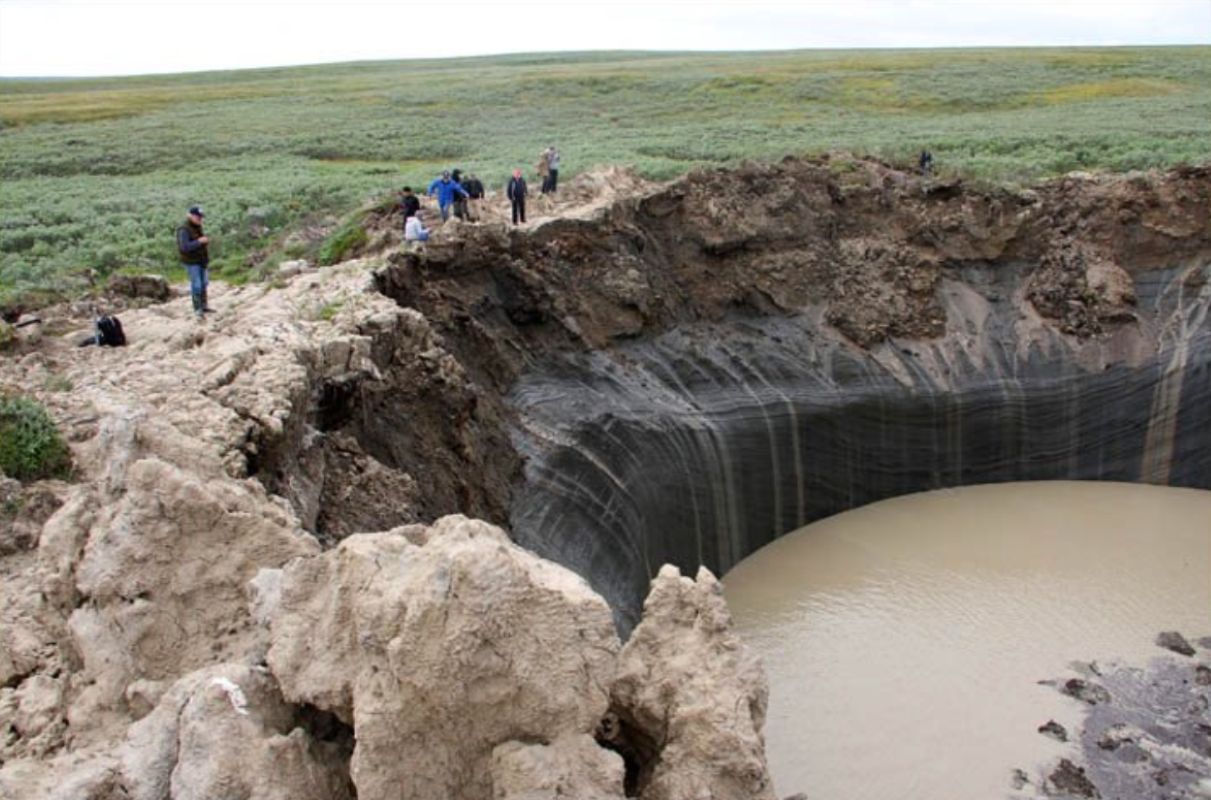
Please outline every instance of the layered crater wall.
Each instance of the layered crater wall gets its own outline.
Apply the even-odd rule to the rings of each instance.
[[[474,418],[509,435],[514,474],[483,479],[512,489],[482,505],[507,509],[512,536],[528,547],[581,573],[610,601],[624,632],[637,620],[650,577],[667,561],[689,570],[702,563],[719,573],[779,535],[822,517],[895,495],[941,487],[1011,480],[1097,479],[1211,488],[1211,170],[1187,168],[1160,176],[1072,177],[1028,191],[970,191],[958,183],[923,180],[876,163],[788,162],[697,174],[602,206],[589,218],[555,220],[524,234],[476,229],[421,256],[402,256],[379,275],[380,290],[426,314],[478,390]],[[381,424],[374,440],[392,439]]]
[[[958,275],[941,286],[949,332],[935,341],[885,343],[866,351],[828,333],[815,315],[695,325],[619,349],[565,357],[526,372],[510,398],[522,415],[515,441],[526,457],[525,481],[513,507],[512,527],[520,542],[590,577],[628,625],[637,620],[650,573],[662,564],[705,565],[720,573],[773,539],[812,521],[892,496],[938,488],[1003,481],[1060,479],[1138,481],[1204,488],[1211,486],[1211,329],[1206,324],[1208,292],[1182,297],[1182,273],[1159,271],[1141,275],[1140,322],[1107,340],[1079,343],[1021,316],[1014,303],[992,303]]]

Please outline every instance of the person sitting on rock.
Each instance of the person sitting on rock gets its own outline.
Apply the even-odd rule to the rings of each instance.
[[[415,214],[408,218],[405,225],[405,232],[404,236],[406,245],[410,245],[413,243],[422,243],[428,240],[430,231],[424,227],[423,220],[423,211],[418,210]]]

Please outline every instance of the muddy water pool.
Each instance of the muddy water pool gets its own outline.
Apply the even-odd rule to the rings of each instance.
[[[1164,653],[1153,642],[1162,629],[1206,637],[1211,628],[1211,492],[1117,483],[1040,482],[969,487],[897,498],[838,515],[783,537],[737,565],[725,578],[726,596],[745,642],[761,656],[772,689],[766,735],[768,757],[779,796],[805,791],[812,800],[970,799],[1010,797],[1011,771],[1019,767],[1032,775],[1047,762],[1076,749],[1037,733],[1038,726],[1054,719],[1072,731],[1082,719],[1079,704],[1037,681],[1071,675],[1071,663],[1114,660],[1141,663]]]

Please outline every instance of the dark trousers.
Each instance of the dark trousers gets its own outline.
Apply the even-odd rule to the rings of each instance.
[[[558,169],[551,169],[547,181],[547,187],[546,192],[553,193],[557,190]]]
[[[519,221],[525,223],[525,198],[524,197],[516,197],[512,199],[512,221],[515,226]]]

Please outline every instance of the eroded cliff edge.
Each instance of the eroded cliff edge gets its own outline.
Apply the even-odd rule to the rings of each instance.
[[[720,568],[801,521],[894,493],[955,483],[1032,477],[1096,477],[1208,486],[1208,284],[1211,247],[1211,169],[1065,180],[1024,192],[974,191],[955,183],[925,182],[874,162],[819,160],[696,174],[654,187],[610,174],[582,178],[563,207],[528,231],[490,224],[442,230],[425,252],[305,271],[276,287],[215,288],[216,319],[197,326],[182,299],[122,315],[132,344],[124,350],[78,349],[52,338],[0,363],[2,383],[43,400],[69,436],[79,469],[72,483],[5,489],[0,627],[0,780],[19,797],[188,797],[187,789],[254,774],[251,797],[373,795],[403,759],[443,753],[430,781],[478,796],[491,790],[542,791],[552,776],[584,793],[674,797],[726,781],[737,797],[766,795],[759,735],[765,689],[730,632],[713,577],[662,576],[650,628],[617,651],[603,613],[629,632],[661,563]],[[528,574],[566,623],[559,634],[595,688],[550,699],[555,712],[511,719],[469,751],[426,738],[415,707],[377,704],[414,684],[407,653],[427,636],[464,649],[449,675],[500,676],[481,694],[456,691],[426,713],[432,721],[498,714],[532,676],[515,674],[508,613],[442,613],[458,574],[523,598]],[[513,539],[575,570],[610,603],[535,558],[527,561],[496,530],[448,514],[460,512],[506,526]],[[309,647],[341,662],[301,681],[308,660],[273,656]],[[437,602],[426,608],[406,588],[427,568]],[[739,735],[725,764],[710,749],[720,726]],[[685,675],[685,651],[724,672]],[[328,592],[338,613],[328,621],[307,602]],[[412,743],[407,757],[380,746],[403,732]],[[312,765],[312,784],[289,783],[298,764]],[[211,759],[233,737],[253,744]],[[695,704],[717,694],[732,712]]]
[[[425,313],[477,386],[496,388],[479,399],[504,421],[525,471],[508,501],[490,493],[484,507],[509,505],[508,520],[517,541],[585,575],[615,608],[623,631],[635,623],[650,575],[664,562],[722,571],[773,538],[823,516],[898,494],[969,483],[1057,478],[1137,481],[1211,487],[1209,328],[1211,249],[1211,175],[1206,168],[1126,176],[1073,176],[1026,191],[978,190],[908,175],[874,162],[791,161],[694,174],[668,185],[633,192],[585,219],[556,219],[523,236],[483,227],[420,256],[397,257],[378,277],[384,293]],[[388,430],[359,437],[390,440]],[[382,405],[371,418],[392,418]]]

